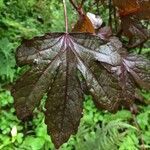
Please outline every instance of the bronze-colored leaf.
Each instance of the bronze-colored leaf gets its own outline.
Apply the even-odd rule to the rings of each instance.
[[[149,20],[150,18],[150,0],[138,0],[138,2],[140,6],[140,7],[139,11],[132,13],[135,15],[140,19],[142,19]]]
[[[113,4],[119,8],[120,16],[136,15],[139,19],[150,19],[150,0],[113,0]]]
[[[140,10],[140,6],[138,2],[138,0],[113,0],[113,4],[119,8],[120,14],[121,16],[125,16],[138,11]]]
[[[86,32],[91,33],[95,33],[95,30],[93,25],[89,18],[85,15],[84,14],[80,14],[79,19],[75,25],[72,30],[72,32],[84,32],[82,33]]]

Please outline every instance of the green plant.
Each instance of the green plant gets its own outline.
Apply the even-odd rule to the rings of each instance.
[[[13,44],[9,42],[8,38],[4,38],[0,39],[0,60],[1,58],[0,66],[1,70],[0,71],[0,76],[1,80],[5,80],[7,79],[11,81],[12,83],[14,76],[15,70],[14,68],[16,64],[14,58],[12,51],[14,47],[14,45]]]
[[[142,146],[140,142],[140,137],[139,133],[141,133],[144,141],[145,147],[149,148],[150,142],[150,138],[149,133],[150,135],[149,120],[150,110],[149,106],[140,106],[141,113],[139,113],[136,117],[142,131],[140,131],[134,127],[134,121],[131,127],[132,116],[130,111],[124,110],[119,110],[116,114],[112,114],[106,111],[98,111],[91,100],[91,96],[86,95],[85,97],[83,117],[80,124],[78,132],[75,136],[72,136],[68,142],[62,145],[61,150],[71,150],[75,148],[79,150],[91,150],[93,147],[96,150],[103,150],[101,149],[109,150],[109,146],[112,149],[126,150],[128,144],[128,150],[133,150],[138,149]],[[13,150],[11,149],[22,150],[24,149],[29,150],[45,150],[54,149],[54,147],[49,136],[47,134],[47,128],[44,122],[44,115],[36,109],[35,115],[33,121],[26,123],[22,123],[16,118],[15,113],[15,109],[12,107],[13,103],[13,99],[11,96],[9,91],[1,91],[0,96],[0,125],[1,123],[0,130],[0,149],[5,150]]]
[[[0,96],[0,125],[1,123],[0,130],[0,150],[11,150],[16,148],[20,150],[22,149],[33,150],[39,150],[43,149],[43,148],[48,150],[51,147],[53,147],[52,142],[51,144],[50,138],[47,134],[46,125],[45,125],[43,120],[44,118],[43,113],[38,112],[37,116],[33,119],[33,122],[25,123],[21,123],[17,118],[15,114],[15,110],[13,107],[13,99],[11,96],[9,91],[1,91]]]

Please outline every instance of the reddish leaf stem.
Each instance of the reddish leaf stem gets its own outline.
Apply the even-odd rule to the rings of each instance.
[[[81,9],[83,5],[85,1],[85,0],[82,0],[80,6]]]
[[[68,33],[68,19],[67,15],[66,2],[67,1],[63,0],[64,11],[64,15],[65,23],[66,33]]]
[[[115,29],[116,33],[118,30],[118,22],[116,12],[116,7],[114,5],[113,10],[114,10],[113,14],[114,12],[114,17]]]
[[[74,0],[69,0],[72,5],[76,11],[77,11],[79,15],[83,15],[84,13],[82,7],[85,1],[86,0],[82,0],[80,4],[75,4]]]
[[[78,11],[78,7],[76,6],[74,1],[73,0],[69,0],[72,5],[75,9],[77,11]]]
[[[112,0],[109,0],[109,25],[111,28],[112,30]]]

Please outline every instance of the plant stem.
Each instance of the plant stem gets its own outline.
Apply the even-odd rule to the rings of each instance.
[[[116,7],[113,7],[114,13],[113,11],[114,14],[114,16],[115,28],[116,33],[118,30],[118,22],[116,14]]]
[[[109,0],[109,25],[111,28],[112,30],[112,0]]]
[[[81,9],[83,5],[85,1],[85,0],[82,0],[80,6]]]
[[[74,1],[73,0],[69,0],[72,5],[76,11],[78,11],[78,7],[76,6]]]
[[[68,33],[68,20],[67,15],[66,2],[67,1],[63,0],[64,11],[64,15],[65,23],[66,33]]]

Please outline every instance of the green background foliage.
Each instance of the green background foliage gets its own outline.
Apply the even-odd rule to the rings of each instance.
[[[27,38],[31,38],[38,35],[41,35],[47,32],[53,32],[64,31],[63,7],[61,1],[49,0],[0,0],[0,150],[53,150],[54,146],[51,141],[50,137],[47,133],[47,128],[44,122],[44,113],[40,110],[35,110],[35,115],[32,121],[26,122],[22,122],[17,119],[13,105],[13,99],[9,90],[3,90],[2,87],[7,83],[12,83],[20,73],[24,72],[25,68],[20,68],[16,66],[15,55],[16,48],[20,45],[22,39]],[[112,114],[106,111],[100,111],[96,109],[92,101],[92,97],[88,95],[85,95],[84,110],[79,128],[78,133],[70,138],[68,142],[62,145],[60,149],[65,150],[92,150],[90,149],[99,150],[139,150],[142,146],[141,138],[145,143],[145,148],[150,149],[150,106],[146,106],[138,105],[139,109],[139,113],[135,118],[140,126],[140,130],[136,128],[135,121],[130,111],[123,109],[114,114]],[[72,9],[69,3],[67,3],[68,15],[70,27],[76,22],[77,15]],[[91,12],[96,12],[97,10],[96,6],[93,6],[91,11],[91,1],[89,0],[85,3],[86,10],[90,9]],[[103,7],[100,12],[105,21],[108,19],[108,13]],[[150,93],[143,91],[143,95],[146,101],[150,101]],[[143,53],[149,52],[149,48],[143,49]]]

